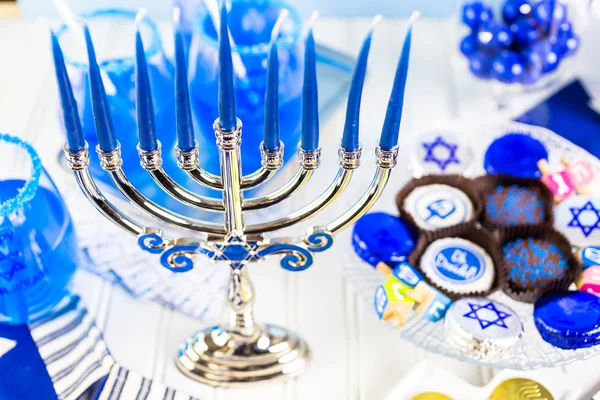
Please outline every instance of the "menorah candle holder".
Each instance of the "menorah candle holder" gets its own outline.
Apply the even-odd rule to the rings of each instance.
[[[345,190],[360,163],[361,149],[358,140],[358,114],[371,33],[367,37],[357,65],[349,99],[347,126],[338,152],[339,170],[333,181],[320,196],[299,210],[285,216],[254,224],[244,223],[245,214],[269,208],[284,201],[301,189],[320,165],[321,150],[318,146],[318,126],[314,42],[312,31],[308,32],[305,61],[303,137],[298,149],[298,165],[296,173],[284,185],[264,196],[244,199],[243,192],[263,184],[283,165],[283,144],[266,135],[261,147],[262,167],[254,173],[242,177],[240,146],[242,138],[242,124],[228,108],[232,95],[231,56],[228,40],[220,42],[220,81],[219,116],[213,125],[220,158],[220,175],[211,175],[198,166],[199,151],[190,126],[183,125],[190,120],[189,100],[185,75],[179,67],[176,82],[178,114],[178,144],[175,149],[180,168],[201,185],[222,192],[221,199],[205,197],[181,186],[168,176],[162,168],[161,146],[154,134],[148,81],[144,76],[144,53],[139,33],[137,40],[137,102],[140,164],[164,191],[182,203],[195,208],[224,214],[223,224],[189,218],[153,203],[132,185],[123,171],[120,145],[112,133],[110,115],[103,99],[103,86],[96,63],[89,30],[84,29],[90,67],[90,83],[99,143],[96,149],[101,166],[127,200],[144,213],[170,228],[187,232],[190,236],[171,238],[158,227],[144,226],[109,202],[99,189],[89,171],[89,149],[83,137],[59,45],[53,35],[53,53],[68,137],[64,150],[68,164],[85,196],[96,209],[111,221],[137,237],[141,249],[159,256],[162,265],[173,272],[185,272],[193,268],[195,256],[201,255],[230,266],[231,273],[227,295],[229,310],[226,320],[220,325],[206,328],[184,342],[177,355],[177,366],[188,376],[206,384],[227,386],[296,376],[306,368],[311,358],[310,349],[306,342],[285,328],[255,322],[253,314],[254,290],[244,267],[270,256],[281,256],[281,267],[289,271],[303,271],[312,265],[314,253],[322,252],[332,247],[334,235],[355,221],[372,207],[381,194],[397,161],[398,151],[397,144],[410,44],[410,27],[402,51],[380,143],[375,150],[377,168],[371,184],[354,204],[326,225],[311,227],[303,237],[281,237],[269,234],[298,224],[330,206]],[[178,66],[184,63],[181,38],[176,32],[176,59]],[[277,114],[277,99],[267,102],[265,120]],[[224,5],[221,11],[221,37],[227,37],[226,9]],[[270,82],[267,88],[267,97],[277,92]],[[277,55],[274,36],[271,45]],[[223,126],[228,123],[234,127],[228,129]],[[269,63],[276,61],[269,55]]]

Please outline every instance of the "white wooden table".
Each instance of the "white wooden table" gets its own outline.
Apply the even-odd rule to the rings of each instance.
[[[257,291],[256,313],[260,321],[275,323],[294,329],[311,343],[314,359],[311,367],[303,376],[285,383],[276,383],[244,389],[216,389],[196,383],[180,374],[174,364],[174,355],[181,341],[204,324],[150,302],[136,301],[122,290],[98,278],[82,272],[77,275],[75,288],[80,293],[102,329],[109,347],[116,360],[127,368],[204,399],[381,399],[419,360],[430,359],[467,381],[480,386],[490,380],[496,371],[429,354],[398,338],[374,317],[371,309],[360,302],[343,280],[341,253],[350,237],[346,231],[338,239],[334,249],[319,255],[314,266],[303,273],[286,273],[274,260],[251,268],[250,272]],[[46,27],[31,21],[4,20],[0,25],[0,130],[25,137],[35,144],[47,169],[53,172],[57,169],[56,154],[62,140],[56,113],[57,98]],[[464,72],[456,72],[451,63],[457,43],[454,21],[421,20],[417,25],[413,37],[411,66],[402,125],[403,135],[448,119],[478,117],[494,111],[493,105],[481,99],[482,88]],[[379,135],[395,69],[406,27],[405,21],[392,20],[381,23],[375,34],[370,60],[370,74],[365,87],[361,125],[364,164],[348,194],[341,199],[341,205],[348,204],[373,171],[371,154]],[[316,28],[317,41],[355,55],[369,24],[368,20],[321,19]],[[322,190],[335,173],[336,165],[335,149],[342,133],[344,107],[322,129],[322,142],[325,161],[316,182],[293,199],[293,207],[299,207],[310,198],[311,191]],[[561,367],[587,393],[598,384],[600,361],[599,357]],[[387,191],[375,208],[394,211],[393,196],[406,178],[404,153]],[[503,112],[505,116],[516,115],[536,99],[531,97]],[[165,34],[164,47],[170,47],[172,42],[169,24],[160,24]],[[334,210],[325,213],[333,217]]]

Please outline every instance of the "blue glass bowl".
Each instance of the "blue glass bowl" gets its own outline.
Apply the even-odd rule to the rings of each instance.
[[[67,287],[75,271],[80,259],[79,249],[70,215],[56,187],[43,167],[34,149],[28,144],[15,137],[5,134],[0,134],[0,215],[0,323],[23,324],[32,322],[48,313],[67,293]]]
[[[246,77],[235,76],[235,83],[237,116],[243,121],[243,138],[242,145],[243,173],[250,173],[259,168],[261,164],[259,146],[263,138],[267,56],[271,31],[282,9],[286,9],[291,13],[282,27],[278,40],[280,70],[279,95],[281,138],[285,147],[285,160],[289,160],[295,153],[300,137],[302,75],[303,71],[303,47],[300,43],[299,39],[302,22],[297,10],[285,2],[261,0],[232,0],[228,18],[230,33],[237,47],[233,51],[238,53],[246,70]],[[212,173],[219,173],[218,151],[214,143],[214,131],[212,125],[218,115],[217,104],[218,94],[217,83],[218,36],[208,11],[203,7],[198,10],[193,26],[188,54],[190,91],[192,105],[198,124],[197,138],[202,150],[201,165]]]

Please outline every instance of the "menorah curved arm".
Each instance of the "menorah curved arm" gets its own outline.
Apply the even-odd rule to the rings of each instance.
[[[257,198],[251,198],[243,201],[242,206],[243,211],[257,210],[266,208],[280,203],[301,189],[308,181],[311,178],[314,171],[320,164],[320,151],[312,152],[303,151],[299,143],[298,148],[298,160],[299,166],[295,174],[282,186],[271,193]],[[263,157],[263,166],[279,169],[283,164],[283,143],[280,142],[280,150],[276,153],[271,153],[265,152],[261,143],[261,150]],[[265,158],[265,154],[268,157],[272,158]]]
[[[141,150],[138,145],[138,151],[141,166],[147,171],[152,178],[164,191],[177,200],[186,205],[200,209],[212,211],[224,211],[224,207],[223,202],[219,199],[215,199],[195,194],[180,185],[168,176],[162,168],[161,145],[159,141],[157,148],[151,151],[147,151]]]
[[[170,211],[154,203],[138,191],[130,182],[121,168],[122,162],[119,145],[115,150],[111,152],[107,152],[97,151],[99,156],[101,166],[110,176],[118,190],[135,206],[143,212],[159,221],[179,227],[188,231],[205,233],[214,235],[223,236],[227,233],[223,225],[212,224],[188,218]]]
[[[88,147],[86,142],[84,149],[79,152],[71,153],[65,145],[64,150],[69,168],[73,171],[77,183],[85,196],[102,215],[118,226],[137,236],[144,232],[144,227],[129,217],[122,213],[107,200],[96,186],[88,170],[89,164]]]
[[[278,204],[285,200],[298,191],[307,183],[312,176],[314,170],[307,170],[301,167],[300,167],[292,177],[282,186],[276,190],[266,195],[260,197],[244,200],[242,204],[242,210],[246,211],[263,209]]]
[[[325,191],[315,200],[303,208],[284,217],[258,224],[247,226],[244,232],[248,234],[255,234],[276,231],[293,225],[315,215],[327,207],[344,192],[352,178],[354,170],[360,165],[361,149],[354,152],[347,152],[340,148],[339,155],[340,167],[336,176],[333,181]],[[305,162],[311,165],[311,170],[316,169],[319,165],[320,149],[314,152],[304,152],[300,150],[301,157],[306,157]]]
[[[376,162],[378,166],[373,179],[371,183],[365,192],[357,202],[348,210],[343,214],[319,230],[324,231],[332,235],[334,235],[358,219],[371,208],[381,195],[389,179],[392,169],[396,166],[398,151],[397,147],[389,151],[378,147],[376,150]],[[313,231],[309,231],[309,238],[312,233],[316,227]]]
[[[198,145],[189,151],[183,151],[176,147],[176,157],[178,162],[178,166],[183,170],[196,182],[206,187],[218,190],[223,190],[223,182],[221,177],[210,173],[206,171],[199,166],[198,149]],[[243,190],[252,189],[266,182],[273,177],[281,165],[274,168],[270,167],[264,165],[265,158],[269,155],[261,146],[261,153],[263,158],[263,166],[249,175],[243,176],[240,183],[240,188]],[[282,160],[283,152],[283,146],[281,146],[281,153],[280,157]]]

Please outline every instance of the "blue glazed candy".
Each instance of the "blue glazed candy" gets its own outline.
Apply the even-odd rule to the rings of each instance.
[[[519,17],[531,14],[531,7],[527,1],[528,0],[507,0],[502,8],[502,13],[503,17],[506,22],[511,23],[518,19]]]
[[[520,80],[526,70],[525,65],[521,57],[517,53],[510,51],[503,51],[492,60],[492,66],[491,73],[493,77],[502,82],[507,83],[514,83]]]
[[[405,259],[415,246],[415,235],[412,229],[409,225],[399,218],[389,214],[381,212],[373,212],[365,215],[356,222],[353,231],[352,240],[355,251],[364,261],[375,267],[380,262],[388,263],[392,267]]]
[[[527,46],[538,41],[541,36],[541,32],[533,20],[527,17],[520,17],[516,22],[512,24],[511,29],[514,35],[516,40],[520,46]]]
[[[486,23],[483,23],[477,33],[477,41],[481,48],[489,50],[497,50],[509,47],[513,41],[513,34],[510,28],[507,24],[494,21],[490,21]]]
[[[469,59],[469,68],[474,75],[482,79],[486,79],[490,78],[491,64],[491,57],[484,51],[480,50],[473,54]]]
[[[493,20],[493,13],[490,7],[479,1],[474,2],[465,4],[463,8],[462,21],[468,26],[474,30],[478,29],[482,23]]]
[[[565,255],[556,244],[545,240],[532,238],[519,238],[504,245],[503,250],[505,263],[508,275],[507,278],[512,290],[517,291],[525,291],[537,288],[544,289],[548,287],[567,272],[569,268],[569,264]]]
[[[461,51],[464,55],[469,56],[475,53],[478,49],[477,36],[473,34],[467,36],[461,41],[460,48]]]
[[[533,6],[531,15],[539,26],[547,33],[547,32],[551,31],[551,27],[562,23],[567,20],[567,11],[565,6],[558,0],[543,0]]]
[[[485,170],[490,174],[505,174],[517,177],[530,178],[540,178],[542,175],[537,165],[538,161],[542,159],[548,159],[548,153],[541,142],[527,135],[518,133],[508,133],[494,141],[488,148],[485,154],[484,163]]]
[[[509,226],[525,224],[535,224],[544,222],[545,217],[544,202],[535,191],[516,185],[508,186],[498,186],[492,193],[486,194],[485,199],[487,215],[492,223],[499,226]]]
[[[590,347],[600,344],[600,298],[585,292],[577,291],[561,291],[547,294],[536,302],[533,315],[536,327],[544,340],[554,346],[564,349],[573,349]]]

